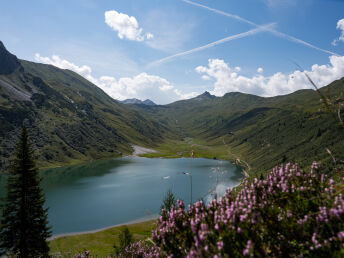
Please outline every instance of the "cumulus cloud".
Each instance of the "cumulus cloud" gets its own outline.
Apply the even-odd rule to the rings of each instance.
[[[208,59],[208,66],[199,66],[194,69],[200,74],[209,76],[215,80],[213,92],[212,90],[211,93],[218,96],[221,96],[229,92],[241,92],[260,95],[263,96],[273,96],[287,94],[300,89],[312,88],[312,87],[302,71],[295,71],[290,74],[285,74],[280,72],[276,73],[271,76],[264,76],[261,74],[251,77],[247,77],[242,75],[238,75],[236,70],[231,68],[224,60],[218,59]],[[333,81],[344,76],[344,56],[329,56],[330,63],[326,65],[322,65],[314,64],[309,71],[305,71],[319,87],[327,85]]]
[[[36,53],[35,56],[35,60],[42,63],[53,65],[59,68],[63,69],[67,69],[76,72],[90,81],[94,83],[95,82],[95,78],[93,78],[91,74],[92,70],[89,66],[84,65],[82,66],[78,66],[66,60],[62,59],[58,56],[54,54],[51,58],[49,57],[42,57],[40,54]]]
[[[138,98],[143,100],[148,98],[159,104],[163,104],[182,99],[193,97],[199,94],[195,92],[185,93],[177,89],[167,80],[161,77],[154,75],[150,75],[144,72],[132,77],[124,77],[117,79],[111,76],[102,76],[96,79],[92,74],[92,69],[88,66],[85,65],[81,66],[76,65],[55,55],[51,57],[43,57],[39,54],[35,54],[35,60],[47,64],[53,65],[62,69],[68,69],[79,74],[99,87],[110,96],[115,99],[120,100],[131,98]]]
[[[143,29],[139,27],[139,25],[135,17],[133,16],[129,16],[123,13],[119,13],[115,10],[105,11],[105,20],[106,24],[114,30],[118,32],[118,36],[121,40],[125,38],[129,40],[140,41],[144,41],[146,37],[146,39],[151,39],[155,36],[151,33],[146,33],[146,36],[142,34]]]
[[[258,73],[263,73],[263,68],[259,67],[257,70]]]
[[[339,38],[334,40],[332,43],[332,45],[336,46],[338,42],[339,41],[340,41],[344,42],[344,18],[342,19],[337,22],[337,26],[336,28],[340,30],[341,30],[341,34]]]

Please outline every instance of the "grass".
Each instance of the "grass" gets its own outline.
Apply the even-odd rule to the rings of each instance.
[[[111,254],[114,254],[114,243],[118,244],[118,237],[121,230],[122,226],[118,226],[106,230],[94,233],[85,234],[70,236],[66,236],[53,240],[49,241],[50,250],[50,254],[54,257],[59,255],[63,257],[74,257],[76,254],[84,252],[85,250],[89,250],[91,254],[95,257],[111,257]],[[132,224],[127,225],[129,229],[132,234],[135,241],[145,239],[151,236],[151,232],[155,225],[155,220],[151,220],[149,221]]]
[[[231,160],[231,156],[227,155],[227,150],[225,145],[219,143],[211,144],[199,139],[190,138],[186,138],[183,140],[168,140],[158,146],[159,147],[153,148],[157,151],[154,153],[148,153],[141,156],[152,158],[173,158],[190,157],[191,153],[191,149],[195,151],[195,157],[202,158],[214,158],[227,160]]]

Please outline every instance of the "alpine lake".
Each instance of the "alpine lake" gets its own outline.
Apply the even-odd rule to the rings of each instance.
[[[139,220],[157,217],[166,192],[170,189],[178,199],[183,199],[186,205],[190,204],[192,186],[192,202],[200,200],[208,202],[214,198],[215,192],[218,197],[224,195],[227,188],[235,187],[243,176],[240,168],[227,161],[198,158],[183,158],[169,159],[134,157],[125,157],[93,162],[80,165],[43,170],[39,172],[43,179],[41,183],[46,199],[45,204],[48,208],[48,218],[54,235],[76,232],[90,231]],[[1,183],[0,197],[4,197],[5,193],[4,187],[6,179],[3,175],[0,179]]]

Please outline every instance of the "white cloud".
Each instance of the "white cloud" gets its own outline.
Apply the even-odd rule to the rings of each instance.
[[[92,82],[95,83],[96,79],[91,76],[92,69],[88,66],[84,65],[82,66],[78,66],[66,60],[61,59],[59,56],[55,55],[52,56],[52,58],[39,56],[41,55],[37,53],[35,55],[35,60],[43,63],[53,65],[59,68],[63,69],[67,69],[75,72],[79,74],[87,79]]]
[[[54,55],[51,57],[43,57],[39,54],[35,54],[35,60],[47,64],[53,65],[59,68],[71,70],[79,74],[99,87],[111,97],[118,100],[123,100],[129,98],[150,99],[159,104],[166,104],[178,100],[195,96],[199,93],[193,92],[189,93],[185,93],[177,89],[167,80],[161,77],[154,75],[150,75],[144,72],[132,77],[123,77],[117,80],[117,79],[111,76],[103,76],[96,78],[92,76],[92,69],[88,66],[84,65],[82,66],[78,66],[66,60],[62,59],[58,56]]]
[[[276,73],[271,76],[256,75],[252,77],[248,77],[237,74],[224,60],[216,59],[208,59],[208,67],[202,66],[195,67],[195,71],[203,75],[204,74],[215,79],[214,88],[211,93],[218,96],[221,96],[228,92],[236,92],[236,91],[264,96],[273,96],[291,93],[300,89],[312,88],[304,73],[300,71],[295,71],[290,74],[285,74],[280,72]],[[339,79],[344,76],[344,56],[340,57],[336,56],[329,56],[330,63],[326,65],[313,65],[310,71],[305,71],[319,87],[325,86],[337,79]]]
[[[200,94],[197,92],[183,93],[178,89],[174,89],[174,91],[173,91],[179,98],[180,99],[189,99],[197,96],[198,95]]]
[[[263,68],[259,67],[257,70],[258,73],[263,73]]]
[[[207,75],[202,75],[201,79],[202,78],[204,80],[211,80],[211,78]]]
[[[142,41],[144,41],[145,37],[142,33],[143,28],[140,28],[138,23],[135,17],[133,16],[128,16],[127,14],[119,13],[114,10],[110,10],[112,11],[106,11],[104,15],[105,15],[105,20],[106,24],[114,30],[118,32],[118,36],[121,40],[125,38],[129,40]],[[146,33],[146,39],[150,39],[154,37],[152,33]]]
[[[159,89],[163,91],[168,91],[174,88],[172,87],[174,86],[166,84],[159,87]]]
[[[337,26],[336,28],[340,30],[341,30],[341,34],[339,38],[334,40],[333,39],[332,45],[336,46],[338,41],[340,41],[344,42],[344,18],[342,19],[337,22]]]
[[[154,37],[155,36],[151,33],[146,33],[146,39],[153,39]]]

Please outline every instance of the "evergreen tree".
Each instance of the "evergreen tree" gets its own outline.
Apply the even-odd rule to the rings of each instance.
[[[4,203],[2,207],[3,211],[0,232],[0,246],[7,254],[22,258],[35,257],[48,257],[49,249],[46,240],[51,234],[47,219],[47,209],[44,209],[45,198],[40,187],[40,179],[38,175],[38,171],[33,160],[33,152],[28,137],[28,132],[24,126],[17,146],[14,159],[11,164],[7,185],[7,194]]]
[[[168,190],[165,195],[163,201],[163,203],[160,208],[160,215],[165,216],[166,216],[167,212],[173,207],[171,206],[177,207],[177,202],[176,198],[173,193],[171,189],[168,189]],[[162,213],[162,209],[164,209],[165,213]]]
[[[115,243],[114,246],[117,256],[120,254],[122,254],[125,252],[125,248],[127,247],[133,242],[132,235],[129,230],[127,226],[124,226],[121,230],[120,234],[119,235],[119,246],[117,247]]]

